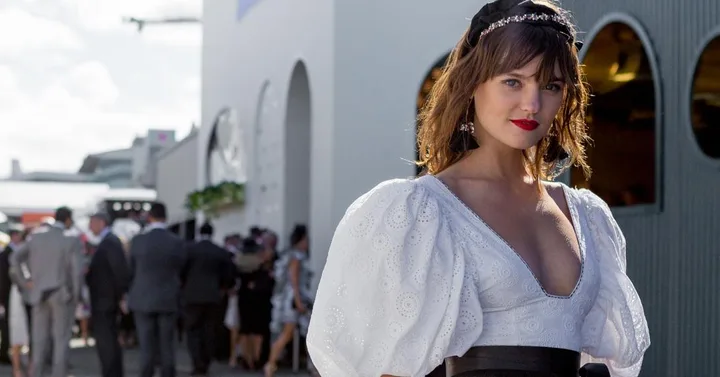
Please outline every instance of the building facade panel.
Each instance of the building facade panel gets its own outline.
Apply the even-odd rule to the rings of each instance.
[[[329,0],[316,0],[301,2],[286,0],[271,0],[257,1],[240,13],[237,1],[225,0],[214,2],[205,2],[204,9],[203,83],[202,126],[199,137],[198,160],[199,177],[198,186],[206,186],[206,153],[214,118],[221,109],[228,106],[237,110],[239,126],[244,128],[248,136],[258,132],[257,123],[261,97],[273,105],[266,108],[267,113],[261,117],[260,135],[246,138],[249,164],[247,188],[249,207],[247,223],[270,227],[279,233],[282,241],[287,239],[285,206],[286,168],[286,143],[295,142],[285,138],[285,129],[293,121],[285,122],[292,71],[300,61],[307,67],[311,90],[309,103],[312,107],[311,131],[320,141],[330,133],[333,112],[332,79],[333,2]],[[324,148],[321,142],[313,145],[313,162],[330,160],[329,148]],[[317,215],[318,221],[313,220],[312,232],[318,232],[326,224],[321,234],[330,233],[330,220]],[[319,177],[330,174],[329,170],[319,166],[309,170]],[[270,85],[271,91],[263,95],[263,87]],[[305,199],[308,209],[312,200]]]
[[[197,170],[187,168],[194,166],[197,158],[197,133],[192,133],[169,150],[163,152],[157,159],[155,163],[157,167],[157,177],[156,188],[158,200],[164,202],[167,208],[168,214],[168,224],[174,224],[186,221],[193,216],[185,209],[185,201],[187,194],[195,190],[197,186]]]
[[[690,111],[691,99],[689,89],[701,44],[720,23],[720,6],[715,0],[695,0],[679,2],[671,0],[646,0],[589,2],[576,0],[564,2],[572,11],[581,29],[587,30],[611,12],[621,12],[636,18],[644,27],[652,41],[660,71],[664,113],[662,119],[662,209],[659,213],[641,216],[619,216],[618,220],[628,239],[628,270],[643,297],[650,325],[653,342],[646,359],[643,376],[708,376],[720,374],[720,363],[717,356],[720,352],[720,326],[716,325],[720,306],[717,292],[720,287],[717,252],[720,248],[719,217],[720,203],[720,175],[716,166],[707,163],[697,152],[696,142],[692,136]]]

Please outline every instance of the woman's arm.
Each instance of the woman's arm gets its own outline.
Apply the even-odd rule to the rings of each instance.
[[[295,304],[299,312],[303,313],[306,309],[302,300],[302,297],[300,293],[299,281],[300,269],[300,261],[294,257],[290,262],[289,267],[289,274],[291,285],[293,289]]]

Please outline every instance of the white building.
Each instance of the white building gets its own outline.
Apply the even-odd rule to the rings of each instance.
[[[240,163],[222,173],[240,180],[247,178],[248,202],[242,214],[235,214],[245,225],[258,224],[278,230],[284,242],[294,223],[307,223],[311,230],[313,257],[318,271],[322,268],[334,229],[348,206],[357,197],[382,180],[413,175],[416,169],[409,161],[414,159],[416,103],[421,86],[431,68],[448,53],[469,23],[469,19],[483,3],[461,0],[450,3],[424,0],[359,1],[307,0],[218,0],[204,3],[203,23],[204,39],[203,53],[202,128],[199,136],[198,163],[200,188],[219,178],[217,173],[208,174],[209,148],[213,132],[228,134],[233,122],[215,122],[219,113],[227,108],[236,118],[237,137],[219,137],[224,156],[234,156],[233,143],[240,143],[248,153],[234,158]]]
[[[167,209],[167,222],[170,229],[187,238],[192,238],[196,230],[195,214],[188,211],[185,206],[186,196],[197,188],[198,178],[198,171],[195,167],[198,156],[197,130],[193,130],[189,135],[171,147],[165,149],[158,154],[154,162],[157,172],[156,181],[157,199],[165,204]]]
[[[27,172],[23,171],[19,160],[11,160],[11,175],[6,179],[11,181],[82,183],[105,183],[114,188],[147,187],[155,187],[157,171],[153,162],[159,152],[176,144],[174,130],[149,129],[145,137],[136,137],[129,148],[113,150],[91,154],[86,157],[77,173],[40,171]]]

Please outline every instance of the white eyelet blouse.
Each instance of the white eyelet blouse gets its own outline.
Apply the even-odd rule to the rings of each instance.
[[[635,377],[639,374],[644,353],[651,342],[642,304],[634,287],[626,274],[625,240],[606,203],[590,191],[563,187],[579,242],[582,260],[580,278],[570,296],[556,296],[547,293],[520,256],[497,234],[467,207],[436,177],[429,175],[417,179],[385,181],[359,198],[348,208],[335,233],[317,292],[307,339],[307,346],[315,366],[323,377],[378,377],[384,374],[399,376],[425,376],[449,356],[462,356],[472,346],[505,345],[554,347],[582,352],[584,361],[606,362],[613,377]]]

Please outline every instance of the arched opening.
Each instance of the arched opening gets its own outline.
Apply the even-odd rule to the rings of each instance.
[[[593,170],[591,179],[587,182],[579,168],[571,169],[570,179],[573,186],[589,188],[601,197],[612,207],[624,207],[654,204],[658,201],[660,181],[659,176],[660,122],[658,117],[660,100],[655,62],[650,58],[649,39],[639,32],[639,26],[630,26],[631,20],[615,20],[607,23],[597,32],[587,48],[583,51],[585,68],[592,95],[586,118],[592,142],[587,151],[590,165]]]
[[[693,135],[701,152],[706,156],[715,159],[720,159],[720,36],[716,36],[710,42],[706,44],[699,58],[694,74],[691,103],[691,118]]]
[[[311,96],[309,79],[306,67],[303,62],[298,62],[293,69],[288,92],[285,126],[285,178],[284,182],[285,200],[284,233],[281,237],[285,237],[295,224],[309,224],[310,214],[310,194],[311,176],[310,165],[311,137]]]
[[[252,185],[250,202],[253,216],[253,223],[262,226],[276,226],[281,224],[271,224],[272,220],[280,217],[278,204],[281,199],[282,194],[279,190],[278,183],[282,177],[278,171],[279,162],[277,157],[279,148],[278,139],[280,125],[277,117],[278,105],[273,86],[267,81],[261,89],[257,106],[256,120],[254,132],[254,153]]]
[[[419,125],[417,118],[428,99],[429,93],[440,76],[449,56],[449,53],[436,62],[428,72],[423,80],[419,89],[416,101],[416,119],[415,156],[416,162],[420,157],[420,152],[417,145],[417,133]],[[422,175],[422,169],[418,166],[416,166],[416,175]]]

